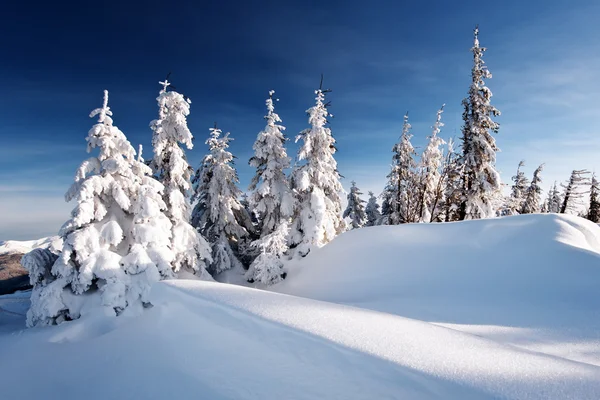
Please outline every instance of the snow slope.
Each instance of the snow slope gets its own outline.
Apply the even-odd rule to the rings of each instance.
[[[36,240],[24,241],[13,241],[15,240],[0,241],[0,254],[21,253],[26,253],[30,251],[35,248],[48,248],[61,239],[57,235],[52,237],[48,237]]]
[[[597,399],[600,392],[600,343],[597,290],[600,283],[600,227],[574,217],[543,215],[449,224],[367,228],[345,234],[290,268],[289,277],[274,289],[318,300],[214,282],[178,280],[155,284],[152,294],[154,306],[139,317],[106,317],[99,308],[89,307],[81,319],[53,327],[22,330],[27,299],[24,293],[0,297],[0,381],[3,398],[118,399],[129,398],[244,399]]]

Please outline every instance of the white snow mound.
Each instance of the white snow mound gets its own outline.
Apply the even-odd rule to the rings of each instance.
[[[0,296],[0,380],[5,398],[118,399],[383,399],[597,399],[600,392],[600,304],[597,293],[600,282],[600,227],[581,219],[567,216],[539,215],[460,223],[367,228],[346,233],[290,268],[287,280],[273,289],[318,300],[212,282],[179,280],[157,283],[152,290],[153,307],[138,317],[104,315],[99,308],[87,307],[81,319],[53,327],[22,330],[27,299],[21,295]]]

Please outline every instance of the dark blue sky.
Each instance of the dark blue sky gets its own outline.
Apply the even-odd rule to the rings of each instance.
[[[410,110],[415,146],[423,146],[438,108],[446,102],[442,138],[457,136],[460,129],[460,103],[468,88],[471,63],[472,28],[480,23],[482,45],[489,48],[485,58],[494,76],[488,83],[494,94],[493,103],[501,110],[498,165],[507,183],[519,159],[526,159],[529,173],[541,162],[547,162],[547,180],[565,179],[572,168],[594,168],[600,146],[593,117],[597,114],[600,62],[598,17],[600,8],[594,1],[498,2],[454,1],[347,1],[314,2],[270,1],[174,2],[13,2],[3,5],[0,48],[3,57],[0,66],[5,95],[0,97],[0,239],[38,237],[56,232],[72,206],[61,203],[78,164],[86,158],[84,139],[93,122],[87,115],[101,103],[102,90],[108,88],[115,121],[134,145],[144,143],[146,159],[151,156],[149,121],[155,118],[158,83],[170,71],[173,84],[193,100],[189,124],[196,138],[196,147],[187,154],[195,166],[207,150],[203,143],[214,120],[235,139],[232,145],[244,190],[252,173],[247,164],[255,136],[264,125],[264,101],[271,88],[280,100],[276,106],[291,139],[308,125],[304,111],[312,105],[320,74],[325,73],[325,86],[332,89],[332,131],[338,142],[338,159],[346,188],[352,178],[365,190],[381,191],[391,158],[390,149],[399,136],[403,112]],[[294,157],[297,147],[290,142],[289,153]]]

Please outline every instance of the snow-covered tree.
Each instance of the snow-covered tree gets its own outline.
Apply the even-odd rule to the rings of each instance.
[[[259,239],[252,242],[251,246],[258,250],[258,254],[250,266],[245,276],[249,282],[259,282],[266,285],[270,285],[281,281],[285,276],[283,269],[282,255],[288,250],[288,244],[289,224],[287,220],[282,220],[273,232],[263,236]]]
[[[191,195],[191,175],[193,170],[189,165],[180,143],[189,149],[193,147],[192,141],[193,137],[187,125],[187,116],[189,115],[191,102],[182,95],[174,91],[167,91],[170,84],[167,80],[159,83],[163,86],[157,99],[159,110],[158,119],[151,121],[150,126],[153,131],[153,139],[154,157],[151,164],[157,180],[164,185],[163,199],[167,207],[165,211],[172,224],[171,239],[171,248],[176,256],[173,262],[173,268],[176,272],[183,268],[200,276],[207,277],[205,260],[210,262],[210,248],[207,242],[190,224],[191,205],[189,199]]]
[[[523,204],[525,200],[525,196],[527,191],[530,186],[529,180],[526,178],[525,173],[520,169],[525,165],[523,160],[521,160],[518,165],[516,175],[511,178],[513,182],[511,189],[511,194],[508,200],[508,211],[509,215],[513,215],[519,213],[523,208]]]
[[[388,182],[383,195],[383,200],[386,206],[384,211],[382,207],[382,212],[384,219],[384,224],[395,225],[402,223],[413,222],[417,222],[418,216],[416,193],[415,170],[416,166],[415,157],[416,153],[410,141],[412,136],[410,132],[411,126],[408,121],[408,113],[405,114],[402,132],[399,142],[392,147],[393,155],[391,172],[387,176]]]
[[[562,200],[561,196],[558,190],[556,181],[553,185],[549,191],[548,196],[546,202],[546,213],[559,213],[561,208]]]
[[[443,160],[443,153],[440,147],[446,142],[437,136],[444,125],[441,121],[444,105],[438,110],[436,121],[434,124],[432,134],[426,147],[422,154],[420,164],[420,191],[421,197],[419,203],[419,222],[432,222],[439,214],[439,207],[441,202],[442,192],[440,182],[442,178],[441,173],[441,168]]]
[[[254,155],[248,163],[257,170],[248,189],[252,191],[251,200],[251,207],[257,215],[258,225],[258,231],[261,237],[272,234],[280,225],[281,221],[288,221],[293,213],[294,199],[284,170],[290,167],[290,159],[287,154],[285,148],[286,139],[283,133],[285,127],[281,125],[281,119],[274,109],[273,96],[275,91],[271,90],[266,101],[267,111],[265,118],[267,122],[266,127],[259,134],[253,146]]]
[[[162,278],[168,278],[174,275],[171,266],[174,256],[170,248],[171,221],[163,212],[166,206],[162,199],[163,186],[151,176],[152,171],[139,156],[135,159],[135,151],[122,132],[113,124],[112,113],[108,105],[108,92],[104,91],[104,106],[91,112],[90,117],[98,116],[98,123],[93,126],[86,137],[88,153],[97,148],[99,154],[83,162],[77,172],[74,183],[66,194],[66,201],[74,199],[77,204],[70,219],[61,227],[62,247],[59,257],[50,267],[48,257],[28,257],[24,263],[29,270],[33,289],[27,320],[28,326],[53,324],[79,317],[83,301],[97,294],[106,310],[119,314],[127,309],[134,313],[149,303],[149,291],[152,284]],[[85,297],[74,296],[86,293]]]
[[[486,48],[480,46],[478,37],[479,31],[477,27],[474,31],[474,44],[471,50],[474,56],[474,64],[472,70],[472,82],[470,86],[468,97],[463,100],[464,111],[463,116],[464,123],[462,133],[463,192],[460,213],[460,219],[473,219],[493,217],[497,208],[495,204],[500,197],[501,182],[499,174],[495,168],[496,154],[498,150],[492,132],[497,133],[500,125],[491,118],[501,114],[490,102],[493,93],[485,84],[485,80],[492,77],[483,60],[483,56]]]
[[[352,229],[357,229],[363,227],[367,221],[367,217],[363,203],[366,202],[359,197],[363,194],[352,180],[350,192],[347,197],[348,202],[347,207],[343,214],[343,218],[350,218],[351,224]]]
[[[246,218],[242,218],[245,214],[244,209],[239,200],[242,191],[237,187],[238,176],[233,164],[234,157],[228,150],[230,138],[228,133],[222,136],[222,131],[216,127],[210,129],[211,134],[206,143],[209,147],[209,153],[204,158],[193,179],[195,207],[192,213],[192,224],[208,241],[212,250],[212,261],[208,267],[208,271],[214,276],[226,270],[234,268],[241,272],[243,264],[240,260],[240,242],[248,237],[253,228]]]
[[[560,213],[576,213],[583,197],[586,192],[582,190],[583,186],[589,184],[586,175],[590,173],[586,170],[573,170],[569,180],[566,185],[562,185],[564,192],[560,209]]]
[[[381,213],[379,210],[380,206],[377,202],[377,199],[372,191],[368,191],[369,199],[365,208],[365,212],[367,219],[365,226],[373,226],[378,225],[381,218]]]
[[[459,221],[459,214],[462,197],[462,187],[461,183],[462,171],[462,164],[460,161],[460,155],[455,152],[453,139],[448,141],[447,146],[446,155],[444,159],[443,174],[443,192],[444,196],[443,207],[444,213],[443,217],[445,222]]]
[[[531,183],[524,193],[524,198],[522,203],[522,207],[519,213],[523,214],[540,213],[541,211],[541,199],[542,189],[540,185],[542,181],[540,175],[543,169],[543,163],[534,172],[533,177]]]
[[[588,213],[586,218],[595,223],[600,223],[600,184],[596,178],[595,172],[591,177],[590,192],[590,199]]]
[[[320,89],[315,91],[316,97],[316,105],[307,110],[311,127],[303,131],[297,136],[296,141],[303,140],[298,153],[298,161],[306,160],[304,164],[298,166],[294,169],[292,179],[292,187],[296,196],[296,205],[293,217],[290,238],[291,246],[296,248],[296,252],[301,256],[307,255],[313,247],[321,247],[346,230],[346,225],[342,217],[342,208],[340,195],[343,190],[335,158],[335,140],[332,135],[330,128],[326,126],[328,114],[327,107],[324,101],[326,91]]]

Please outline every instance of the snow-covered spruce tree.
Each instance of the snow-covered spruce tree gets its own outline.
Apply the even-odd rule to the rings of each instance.
[[[573,170],[569,180],[566,185],[562,185],[564,192],[560,209],[560,213],[576,213],[578,208],[581,204],[580,203],[583,196],[586,192],[582,190],[582,186],[589,184],[586,175],[590,173],[586,170]]]
[[[251,247],[257,250],[258,254],[247,271],[246,276],[249,282],[258,282],[266,285],[270,285],[280,281],[286,276],[282,269],[283,267],[282,256],[288,249],[289,222],[286,220],[281,220],[274,231],[251,243]]]
[[[559,213],[562,202],[562,198],[558,190],[556,180],[552,187],[549,191],[548,196],[546,202],[546,213]]]
[[[362,227],[366,224],[367,220],[367,216],[363,204],[366,202],[359,197],[362,193],[353,180],[351,186],[350,192],[347,197],[348,202],[347,207],[343,214],[343,218],[350,218],[351,222],[351,229],[357,229]]]
[[[429,138],[428,144],[422,154],[420,164],[420,184],[421,188],[420,192],[421,196],[419,203],[419,222],[432,222],[440,213],[439,207],[442,199],[442,194],[440,182],[442,178],[441,173],[441,168],[443,160],[443,154],[440,146],[446,142],[437,136],[444,125],[441,121],[444,105],[438,110],[436,121],[434,124],[432,134]]]
[[[541,213],[541,199],[542,189],[540,185],[542,181],[540,175],[543,169],[543,163],[534,172],[533,177],[531,183],[524,193],[524,198],[522,203],[522,207],[520,211],[521,214]]]
[[[501,181],[495,166],[497,147],[491,132],[497,133],[500,125],[491,118],[501,114],[490,102],[493,93],[486,86],[484,80],[492,77],[483,60],[483,56],[486,48],[480,47],[478,37],[479,32],[478,27],[474,31],[474,44],[471,50],[474,56],[474,64],[472,70],[472,81],[467,98],[463,100],[464,110],[463,116],[462,143],[463,185],[462,202],[460,210],[460,219],[474,219],[491,217],[495,215],[495,204],[500,197]]]
[[[305,161],[304,164],[296,166],[292,174],[292,185],[296,198],[296,204],[290,234],[290,245],[296,249],[296,253],[301,256],[306,256],[313,247],[321,247],[346,230],[346,225],[342,217],[342,210],[340,194],[343,190],[334,154],[336,150],[335,141],[327,124],[328,111],[325,102],[325,90],[320,89],[315,91],[316,97],[316,104],[308,110],[310,128],[303,131],[296,137],[296,141],[303,140],[298,153],[298,161]]]
[[[210,129],[211,137],[205,142],[209,147],[209,153],[204,158],[192,181],[195,191],[194,197],[195,205],[192,214],[192,224],[208,241],[211,247],[212,255],[212,261],[207,268],[213,277],[224,271],[234,268],[241,272],[244,266],[240,259],[240,243],[248,237],[253,228],[248,218],[243,218],[245,211],[239,200],[242,191],[237,187],[238,176],[233,164],[234,157],[228,150],[230,138],[228,133],[221,137],[222,131],[216,127]]]
[[[372,191],[368,191],[369,199],[365,208],[365,212],[367,219],[365,226],[373,226],[378,225],[381,218],[381,213],[379,210],[380,206],[377,202],[377,199]]]
[[[461,182],[462,172],[462,164],[460,161],[460,155],[454,151],[454,142],[451,138],[447,144],[446,155],[444,159],[443,174],[443,193],[444,197],[443,204],[443,217],[445,222],[459,221],[459,213],[462,197],[462,186]]]
[[[388,181],[383,197],[386,204],[386,210],[384,215],[385,219],[384,224],[395,225],[402,223],[415,222],[418,220],[418,214],[416,192],[416,183],[415,170],[416,166],[415,157],[416,153],[410,141],[412,136],[410,132],[411,126],[408,121],[408,112],[404,117],[402,133],[399,142],[392,147],[393,155],[391,172],[387,175]]]
[[[99,116],[98,123],[93,126],[86,139],[88,152],[98,148],[98,155],[83,162],[77,172],[74,183],[65,196],[67,201],[74,199],[77,203],[70,218],[59,231],[64,243],[59,256],[49,270],[47,257],[29,257],[25,264],[29,270],[33,289],[27,320],[28,326],[53,324],[78,318],[85,299],[91,299],[96,293],[107,311],[119,314],[126,309],[138,311],[149,302],[148,296],[151,284],[161,279],[174,276],[171,266],[174,256],[169,247],[171,227],[169,219],[163,212],[166,206],[162,199],[163,186],[151,176],[151,169],[143,163],[142,157],[135,159],[135,151],[124,135],[113,123],[108,105],[108,92],[104,91],[103,107],[91,112],[90,117]]]
[[[596,178],[595,172],[591,177],[590,192],[590,198],[588,214],[586,218],[595,223],[600,223],[600,184]]]
[[[275,92],[271,90],[266,101],[267,111],[265,118],[267,122],[265,129],[259,133],[253,146],[254,156],[249,160],[249,164],[257,169],[248,189],[252,191],[251,200],[251,207],[256,215],[257,227],[259,238],[251,243],[249,252],[259,251],[246,274],[246,278],[251,282],[260,282],[267,285],[278,282],[282,276],[282,265],[281,256],[288,250],[287,243],[287,236],[289,232],[289,221],[293,213],[294,199],[284,170],[290,167],[290,159],[287,155],[285,148],[286,139],[283,133],[285,127],[280,125],[281,121],[279,115],[275,113],[273,98]]]
[[[191,102],[178,92],[168,90],[170,83],[166,80],[160,83],[163,87],[157,99],[159,110],[158,119],[151,121],[150,126],[153,131],[153,139],[154,157],[151,165],[158,181],[164,185],[163,199],[167,206],[166,213],[172,223],[171,240],[171,248],[175,255],[172,266],[175,272],[183,269],[203,277],[208,278],[205,261],[211,262],[210,248],[206,240],[190,224],[191,205],[189,199],[191,195],[191,176],[192,170],[188,163],[180,143],[189,149],[193,147],[192,141],[193,137],[187,125],[187,116],[189,115]]]
[[[511,194],[508,200],[508,215],[514,215],[518,213],[523,209],[523,205],[525,198],[525,194],[527,190],[530,186],[530,182],[526,177],[524,172],[520,169],[525,165],[523,160],[521,160],[518,165],[516,175],[511,178],[513,182],[511,189]]]
[[[279,227],[281,221],[287,221],[292,216],[294,201],[284,170],[290,167],[290,159],[286,152],[285,145],[286,139],[283,133],[285,127],[280,125],[281,121],[279,115],[275,113],[273,99],[274,90],[271,90],[266,101],[267,111],[265,118],[267,122],[266,127],[259,133],[253,146],[254,155],[248,163],[257,170],[248,188],[252,191],[251,198],[251,207],[257,213],[258,231],[261,237],[271,234]]]

